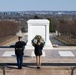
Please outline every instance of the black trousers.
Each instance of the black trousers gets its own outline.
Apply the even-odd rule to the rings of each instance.
[[[17,58],[17,64],[19,69],[22,69],[23,57],[22,55],[18,55],[16,56]]]

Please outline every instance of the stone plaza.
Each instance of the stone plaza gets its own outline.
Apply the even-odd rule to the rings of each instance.
[[[40,69],[37,69],[36,66],[35,57],[32,58],[31,53],[33,50],[25,50],[24,53],[23,64],[23,68],[21,70],[17,69],[17,65],[16,58],[14,52],[14,48],[0,48],[0,64],[5,64],[5,75],[71,75],[71,66],[52,66],[49,64],[54,63],[76,63],[76,47],[65,47],[67,48],[63,47],[58,47],[60,48],[55,48],[51,50],[45,50],[46,56],[41,58],[41,60],[42,64]],[[3,72],[1,68],[0,71],[0,75],[3,75]],[[72,75],[75,75],[76,74],[76,70],[74,70],[74,74]],[[70,53],[69,54],[69,55],[66,54]]]

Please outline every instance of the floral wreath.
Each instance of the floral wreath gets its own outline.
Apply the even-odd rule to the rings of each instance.
[[[40,38],[40,41],[43,45],[44,47],[45,43],[45,42],[43,38],[41,37],[43,36],[37,35],[32,39],[32,45],[35,46],[33,45],[37,44],[37,39]]]

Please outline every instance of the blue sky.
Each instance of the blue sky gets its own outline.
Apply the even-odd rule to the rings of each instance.
[[[62,10],[66,11],[64,10],[71,11],[76,11],[76,0],[0,0],[0,11],[29,11],[33,10],[38,11],[44,10],[45,11],[54,11]]]

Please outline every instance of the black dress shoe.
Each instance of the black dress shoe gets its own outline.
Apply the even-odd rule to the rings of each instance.
[[[40,67],[37,67],[37,69],[40,69]]]
[[[19,68],[17,69],[21,69],[23,68]]]

